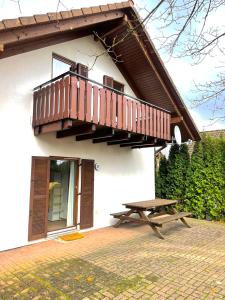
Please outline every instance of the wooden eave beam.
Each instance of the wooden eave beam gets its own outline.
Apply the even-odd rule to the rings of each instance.
[[[131,135],[131,133],[123,132],[119,133],[115,133],[115,135],[111,137],[107,137],[103,138],[93,139],[93,143],[111,142],[124,141],[126,141],[130,139]]]
[[[79,141],[91,139],[97,139],[101,138],[112,137],[114,134],[114,130],[111,128],[102,128],[104,129],[99,129],[93,133],[87,134],[76,136],[76,141]]]
[[[108,36],[114,34],[119,30],[126,25],[125,22],[124,18],[118,25],[119,26],[117,26],[106,32],[101,35],[100,38],[103,39],[107,38]]]
[[[0,32],[0,40],[3,45],[19,42],[23,42],[30,39],[36,39],[44,37],[42,36],[47,36],[68,31],[72,31],[81,29],[92,25],[97,26],[98,24],[114,20],[118,20],[124,17],[124,13],[120,10],[115,10],[113,11],[108,11],[103,14],[101,13],[91,15],[87,16],[74,17],[67,19],[65,19],[50,21],[47,23],[37,23],[33,25],[28,26],[24,26],[13,28]]]
[[[172,117],[170,123],[171,124],[177,124],[183,121],[183,117],[182,116],[178,116],[176,117]]]
[[[79,135],[94,133],[96,130],[96,125],[92,124],[81,124],[83,125],[78,125],[75,127],[71,127],[73,128],[61,131],[58,131],[56,134],[56,138],[62,138],[70,136]]]

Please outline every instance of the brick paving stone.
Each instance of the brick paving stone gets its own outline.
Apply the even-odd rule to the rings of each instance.
[[[45,299],[88,300],[107,299],[125,300],[129,299],[172,300],[186,299],[191,300],[225,300],[225,226],[221,224],[190,219],[192,228],[188,229],[178,222],[164,226],[161,231],[167,238],[163,241],[158,239],[151,231],[148,226],[133,226],[126,224],[117,229],[110,227],[84,233],[85,239],[64,243],[54,240],[50,240],[0,253],[0,300],[9,300],[13,299],[24,300],[28,299],[39,300]]]

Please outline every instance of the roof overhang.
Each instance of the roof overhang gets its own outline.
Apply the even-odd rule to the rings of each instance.
[[[132,30],[125,40],[114,47],[114,54],[110,53],[114,59],[116,55],[120,55],[121,62],[117,62],[117,66],[120,70],[135,93],[137,97],[168,110],[171,111],[173,119],[178,121],[171,125],[179,124],[182,134],[183,142],[189,139],[196,140],[200,140],[200,135],[182,99],[157,52],[148,34],[140,22],[139,16],[130,0],[125,2],[59,12],[7,20],[0,21],[0,58],[3,58],[33,50],[74,39],[92,34],[95,30],[99,36],[104,36],[108,44],[112,43],[113,38],[118,38],[129,30]]]

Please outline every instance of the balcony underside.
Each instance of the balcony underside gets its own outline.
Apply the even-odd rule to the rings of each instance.
[[[123,147],[139,148],[161,146],[171,140],[170,129],[171,117],[169,113],[151,105],[143,101],[139,101],[100,84],[93,85],[88,79],[80,78],[79,75],[68,75],[58,79],[40,88],[34,92],[33,126],[35,135],[51,132],[56,132],[56,138],[62,138],[70,136],[74,136],[76,141],[91,140],[95,143],[106,143],[109,145],[119,145]]]
[[[73,136],[75,141],[79,141],[92,140],[92,143],[96,144],[101,143],[107,143],[107,145],[118,145],[121,147],[130,147],[133,149],[137,148],[141,148],[163,146],[167,143],[165,140],[148,136],[138,133],[134,133],[123,130],[113,128],[77,120],[66,119],[57,121],[47,124],[40,125],[35,127],[34,130],[35,135],[43,134],[51,132],[56,132],[56,138],[59,139]]]

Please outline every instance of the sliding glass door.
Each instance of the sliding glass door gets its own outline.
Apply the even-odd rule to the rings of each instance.
[[[73,160],[60,160],[56,159],[50,161],[50,174],[49,189],[48,212],[48,231],[53,231],[61,229],[75,225],[75,213],[76,185],[78,173],[78,168],[77,161]]]

